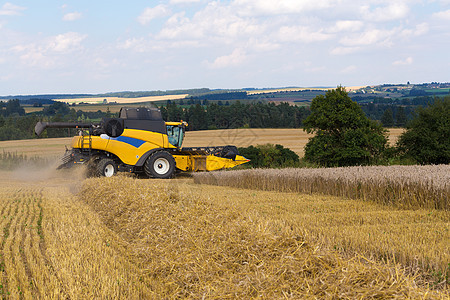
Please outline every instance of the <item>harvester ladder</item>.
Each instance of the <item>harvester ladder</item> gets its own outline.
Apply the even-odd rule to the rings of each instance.
[[[90,134],[87,136],[83,135],[82,138],[81,148],[84,149],[86,149],[86,147],[89,151],[90,152],[92,148],[92,136]]]

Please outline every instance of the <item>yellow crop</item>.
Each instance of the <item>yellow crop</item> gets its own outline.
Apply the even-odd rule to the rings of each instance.
[[[195,174],[194,179],[196,183],[200,183],[285,192],[317,193],[357,199],[362,199],[406,209],[426,208],[450,210],[450,165],[435,165],[433,166],[379,166],[357,167],[327,168],[256,169],[235,171],[226,171]]]

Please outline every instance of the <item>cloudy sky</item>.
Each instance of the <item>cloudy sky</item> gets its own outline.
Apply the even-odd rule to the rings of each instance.
[[[316,86],[352,86],[387,83],[450,81],[450,0],[421,1],[417,0],[366,0],[233,0],[223,1],[187,0],[147,1],[140,0],[126,1],[81,0],[63,1],[12,0],[7,2],[0,0],[0,95],[56,93],[96,93],[118,91],[162,90],[207,87],[212,88],[280,87],[293,86],[309,87]]]

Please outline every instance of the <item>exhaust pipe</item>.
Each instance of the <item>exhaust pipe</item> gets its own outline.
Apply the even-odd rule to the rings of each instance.
[[[114,138],[119,136],[123,133],[124,129],[124,120],[120,118],[103,118],[100,124],[87,123],[83,123],[57,122],[38,122],[35,127],[35,134],[39,137],[46,128],[94,128],[94,134],[106,133],[109,136]]]
[[[93,126],[91,123],[79,123],[59,122],[38,122],[35,127],[35,135],[40,136],[45,129],[48,128],[89,128]]]

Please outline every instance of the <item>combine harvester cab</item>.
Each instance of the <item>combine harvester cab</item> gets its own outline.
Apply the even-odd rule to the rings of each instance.
[[[130,108],[124,107],[120,109],[119,118],[104,118],[99,124],[85,123],[54,123],[38,122],[35,127],[35,132],[38,136],[47,128],[76,128],[80,129],[77,136],[72,137],[71,149],[68,149],[62,159],[63,163],[58,168],[69,168],[78,164],[87,164],[89,175],[94,176],[103,176],[110,177],[120,171],[135,173],[143,173],[152,178],[170,178],[178,171],[190,172],[195,171],[209,171],[230,168],[250,161],[239,154],[235,146],[198,147],[182,148],[187,122],[164,122],[159,109],[142,107],[138,108]]]

